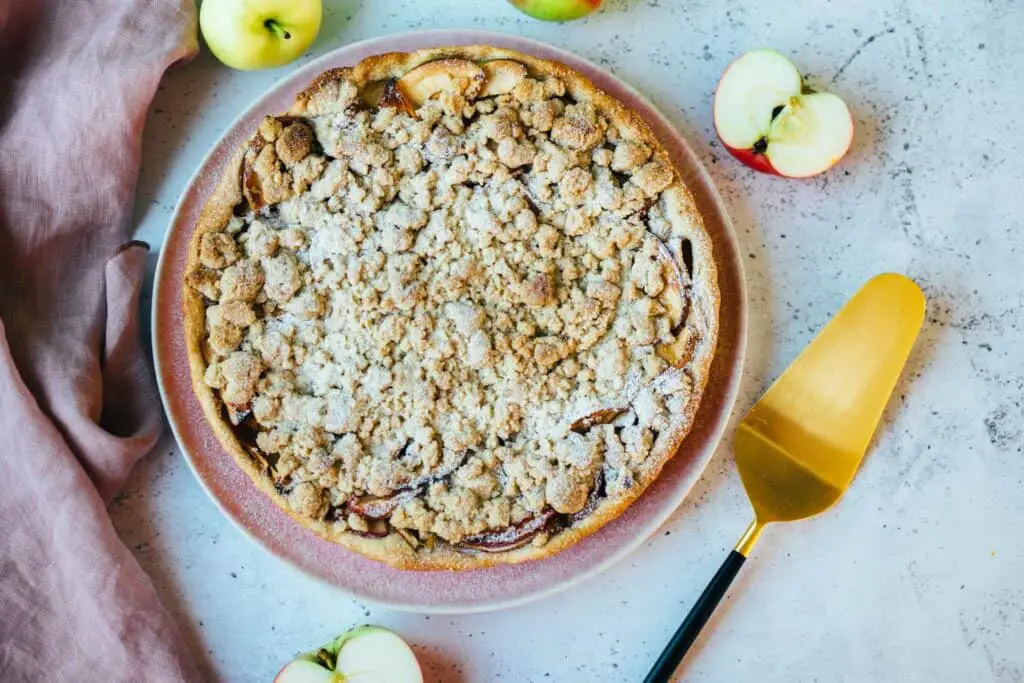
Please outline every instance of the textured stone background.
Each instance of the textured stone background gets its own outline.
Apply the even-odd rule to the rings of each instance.
[[[603,64],[648,95],[686,134],[709,167],[730,208],[744,250],[751,304],[750,349],[740,415],[862,281],[891,269],[917,278],[929,297],[928,322],[874,447],[848,496],[837,508],[814,520],[770,529],[686,667],[687,681],[1024,681],[1024,317],[1024,221],[1021,216],[1024,175],[1024,5],[1013,0],[887,1],[611,0],[605,12],[564,27],[530,21],[499,0],[327,1],[323,31],[308,59],[355,40],[416,28],[481,28],[516,33],[557,44]],[[330,588],[314,583],[241,536],[208,500],[169,439],[141,464],[113,511],[119,531],[151,575],[209,670],[225,680],[265,681],[295,652],[327,639],[356,621],[390,625],[416,644],[433,681],[638,681],[748,520],[749,512],[726,443],[687,503],[647,545],[605,575],[557,597],[494,615],[427,617],[365,607]],[[842,93],[856,114],[858,135],[847,161],[827,175],[803,183],[759,176],[733,162],[713,140],[710,101],[717,77],[736,54],[765,45],[792,56],[814,83]],[[204,154],[235,115],[286,72],[233,73],[205,54],[168,75],[148,117],[136,213],[138,236],[158,247],[179,193]]]

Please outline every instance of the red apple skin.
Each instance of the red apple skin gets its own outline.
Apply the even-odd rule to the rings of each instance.
[[[753,169],[763,173],[780,177],[784,177],[773,168],[766,155],[754,153],[752,149],[740,149],[734,148],[728,145],[723,141],[716,128],[716,133],[722,145],[732,156],[745,165]],[[735,58],[726,68],[716,85],[713,100],[717,99],[719,89],[724,78],[744,54],[739,57]]]
[[[784,177],[772,165],[766,154],[755,153],[752,149],[737,149],[729,146],[722,142],[722,146],[735,158],[746,166],[763,173],[780,177]]]

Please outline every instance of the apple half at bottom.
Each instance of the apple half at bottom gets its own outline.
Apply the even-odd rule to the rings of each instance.
[[[373,626],[364,626],[350,630],[319,650],[303,654],[287,664],[274,679],[274,683],[423,683],[422,673],[415,656],[410,648],[398,635],[384,628]]]
[[[830,168],[847,153],[853,138],[853,120],[848,108],[841,98],[831,93],[807,91],[799,71],[787,58],[772,50],[763,49],[746,53],[731,64],[719,81],[714,100],[714,119],[717,134],[728,151],[745,164],[763,172],[797,178],[813,176]]]

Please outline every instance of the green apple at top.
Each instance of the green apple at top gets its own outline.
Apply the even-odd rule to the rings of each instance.
[[[200,28],[208,47],[219,60],[230,67],[243,70],[263,69],[277,67],[293,61],[311,45],[320,30],[322,14],[321,0],[203,0],[200,9]]]
[[[511,4],[526,14],[534,18],[547,21],[567,21],[581,18],[595,11],[601,7],[603,0],[508,0]]]

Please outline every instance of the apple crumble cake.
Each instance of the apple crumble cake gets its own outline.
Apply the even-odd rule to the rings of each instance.
[[[652,482],[676,451],[693,423],[715,350],[719,304],[714,255],[694,202],[664,149],[637,115],[564,65],[495,47],[457,47],[376,56],[318,77],[283,115],[267,117],[237,155],[203,210],[191,242],[184,291],[184,316],[195,391],[223,446],[264,492],[303,526],[374,559],[411,569],[467,569],[546,556],[569,546],[620,514]]]

